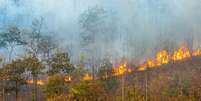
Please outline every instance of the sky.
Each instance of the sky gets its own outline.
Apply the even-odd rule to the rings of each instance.
[[[109,17],[114,22],[110,25],[116,27],[115,33],[112,33],[114,38],[113,37],[109,43],[102,42],[100,41],[97,45],[99,50],[97,57],[106,56],[108,55],[115,59],[121,57],[126,56],[131,59],[140,58],[148,56],[153,56],[154,52],[168,46],[167,44],[173,45],[175,48],[187,43],[193,48],[197,48],[200,47],[201,39],[201,29],[200,31],[201,23],[201,0],[0,0],[0,28],[3,29],[10,25],[16,25],[25,28],[31,26],[32,20],[42,17],[45,19],[43,29],[45,32],[50,33],[55,36],[63,43],[62,45],[67,47],[71,47],[71,54],[74,59],[79,58],[80,52],[82,49],[80,45],[80,32],[81,30],[79,25],[78,20],[81,14],[91,7],[98,6],[103,8],[107,13]],[[107,49],[103,46],[108,46]]]

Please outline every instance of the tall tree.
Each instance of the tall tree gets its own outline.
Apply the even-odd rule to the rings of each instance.
[[[9,55],[8,54],[9,60],[10,62],[11,60],[12,54],[15,48],[16,47],[21,45],[25,45],[26,43],[24,39],[23,41],[22,34],[19,28],[15,26],[11,26],[13,27],[10,27],[7,31],[0,33],[0,46],[2,47],[6,47],[4,48],[8,49]]]
[[[34,100],[37,101],[38,101],[38,92],[37,94],[38,90],[37,90],[38,88],[38,84],[37,86],[38,78],[39,74],[41,74],[41,70],[44,69],[44,66],[42,62],[42,58],[41,55],[44,54],[44,50],[43,52],[45,46],[43,45],[44,43],[43,41],[44,37],[43,37],[44,35],[42,34],[42,30],[44,19],[42,17],[39,19],[35,19],[32,23],[32,30],[29,32],[27,34],[26,43],[27,41],[26,50],[30,56],[28,56],[27,60],[26,58],[28,68],[30,69],[28,69],[31,73],[33,78],[34,84]]]
[[[112,69],[113,65],[112,64],[109,60],[110,59],[105,58],[107,59],[104,59],[102,64],[101,65],[98,73],[100,78],[102,79],[106,79],[112,76]]]
[[[81,30],[81,35],[80,33],[81,39],[81,45],[84,51],[83,53],[87,56],[88,56],[88,59],[85,59],[93,66],[91,66],[92,68],[93,76],[95,76],[95,62],[98,60],[94,57],[97,57],[98,53],[98,44],[101,38],[103,33],[106,33],[104,32],[106,28],[105,27],[105,19],[104,19],[106,16],[105,10],[103,8],[96,6],[90,8],[81,14],[79,19],[79,23],[82,29]]]
[[[38,101],[38,96],[37,98],[38,94],[38,84],[37,86],[38,78],[39,74],[41,74],[43,69],[44,69],[44,66],[36,56],[30,56],[25,59],[27,68],[27,72],[28,70],[31,74],[33,78],[34,86],[34,100],[37,101]]]
[[[70,63],[70,59],[68,55],[68,53],[64,52],[60,52],[58,53],[57,53],[54,55],[52,57],[49,62],[49,63],[51,67],[51,68],[48,73],[51,75],[58,74],[62,74],[67,75],[65,74],[69,75],[73,72],[74,68],[74,66]]]
[[[26,49],[28,52],[29,53],[33,55],[38,56],[40,51],[39,50],[40,40],[41,42],[42,37],[42,33],[41,33],[43,22],[44,19],[42,18],[40,19],[35,19],[32,23],[32,31],[28,33],[28,35],[27,40],[26,40],[28,44],[27,45]]]
[[[11,62],[13,63],[7,64],[2,68],[1,73],[1,78],[2,80],[6,80],[7,82],[6,86],[7,85],[6,89],[7,87],[7,90],[15,91],[15,95],[16,101],[18,101],[18,94],[20,90],[20,87],[25,84],[26,84],[26,79],[25,70],[25,66],[26,68],[24,60],[20,59],[17,59],[13,61]]]
[[[49,100],[52,101],[56,101],[60,100],[61,101],[65,101],[60,99],[64,99],[65,94],[68,92],[68,85],[66,81],[65,80],[64,76],[58,75],[59,74],[55,75],[49,77],[47,82],[45,86],[44,92],[46,96],[46,99],[49,101]]]
[[[74,66],[70,63],[70,59],[67,52],[58,52],[54,54],[53,55],[49,60],[50,68],[48,72],[49,76],[48,82],[47,83],[45,87],[45,93],[48,100],[56,101],[58,100],[65,99],[65,95],[68,90],[68,84],[69,80],[71,80],[72,74],[74,70]]]
[[[53,55],[55,49],[56,50],[58,47],[58,45],[55,39],[51,36],[43,36],[45,35],[41,36],[41,38],[39,42],[38,49],[39,53],[42,53],[43,54],[43,58],[46,60],[48,60],[51,56],[52,53]]]
[[[98,75],[102,84],[103,84],[103,86],[107,94],[107,100],[111,100],[113,95],[114,95],[114,91],[115,92],[118,85],[118,78],[114,76],[113,75],[113,66],[109,59],[107,58],[105,58],[102,63],[98,72]]]

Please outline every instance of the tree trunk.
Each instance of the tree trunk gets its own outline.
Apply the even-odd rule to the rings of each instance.
[[[14,50],[13,46],[11,46],[11,48],[9,52],[9,58],[8,56],[9,60],[7,61],[11,62],[13,50]]]
[[[33,97],[34,101],[38,101],[38,94],[37,96],[38,92],[37,85],[38,77],[37,76],[33,76],[34,88],[34,99]]]
[[[121,80],[122,82],[122,101],[124,101],[125,90],[124,85],[125,87],[125,78],[123,73]]]
[[[148,96],[149,98],[148,93],[148,91],[149,87],[148,89],[149,83],[148,85],[149,79],[149,68],[147,68],[145,72],[146,72],[145,75],[146,75],[145,80],[145,91],[146,95],[145,93],[146,97],[145,95],[145,101],[148,101],[149,100]]]
[[[18,101],[18,82],[16,80],[15,85],[16,89],[15,90],[15,97],[16,101]]]
[[[2,95],[3,97],[2,96],[2,101],[5,101],[5,81],[3,81],[3,88]]]

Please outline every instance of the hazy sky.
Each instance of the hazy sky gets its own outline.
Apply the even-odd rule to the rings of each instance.
[[[81,13],[88,9],[88,7],[99,6],[103,8],[107,11],[109,16],[116,18],[115,25],[117,28],[117,32],[112,34],[117,36],[122,35],[123,39],[117,37],[113,42],[109,43],[113,46],[110,51],[112,55],[121,56],[126,51],[121,48],[125,48],[124,42],[129,48],[126,50],[130,57],[135,57],[148,55],[152,55],[154,51],[153,50],[161,47],[167,42],[180,45],[185,43],[187,41],[194,44],[191,46],[196,47],[200,46],[201,32],[200,34],[201,20],[201,0],[0,0],[0,25],[2,29],[7,25],[12,25],[10,24],[18,25],[24,27],[30,26],[32,19],[43,17],[45,20],[44,30],[51,33],[56,33],[55,35],[59,38],[64,41],[65,45],[73,44],[74,55],[77,55],[80,49],[78,44],[80,31],[79,29],[78,18]]]

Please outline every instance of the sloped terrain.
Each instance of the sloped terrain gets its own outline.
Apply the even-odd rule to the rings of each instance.
[[[200,101],[201,99],[201,57],[193,57],[184,60],[172,62],[166,65],[163,65],[159,67],[155,67],[151,69],[145,71],[139,72],[135,72],[127,76],[127,83],[128,81],[126,88],[133,87],[131,88],[135,89],[137,96],[139,93],[140,97],[141,95],[146,99],[152,101],[190,101],[188,100],[196,101]],[[127,97],[129,96],[127,93]]]

